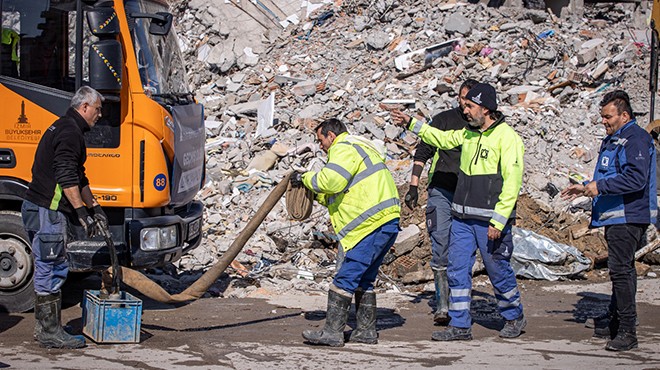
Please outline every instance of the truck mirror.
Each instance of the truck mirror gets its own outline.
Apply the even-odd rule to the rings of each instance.
[[[100,92],[115,93],[119,93],[122,85],[122,76],[123,56],[120,42],[116,40],[101,40],[92,44],[89,51],[89,72],[90,86]]]
[[[97,8],[87,11],[87,19],[89,27],[93,35],[97,36],[118,35],[120,32],[119,23],[115,9],[108,7],[101,8]]]
[[[148,18],[151,20],[149,28],[149,33],[155,35],[163,36],[168,34],[171,28],[173,20],[173,16],[171,13],[163,12],[158,12],[154,14],[150,13],[132,13],[129,15],[133,18]]]
[[[163,18],[162,20],[157,18],[153,18],[150,25],[149,30],[150,34],[163,36],[168,34],[171,28],[173,19],[173,15],[171,13],[161,12],[155,13]]]

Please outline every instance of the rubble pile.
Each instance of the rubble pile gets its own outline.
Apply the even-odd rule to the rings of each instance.
[[[406,191],[417,137],[393,125],[387,112],[379,108],[379,103],[395,103],[420,116],[429,117],[456,104],[456,90],[462,81],[470,77],[496,86],[502,111],[526,144],[525,169],[520,215],[521,226],[579,248],[592,258],[603,254],[602,234],[586,229],[590,201],[582,197],[568,204],[556,194],[570,182],[590,178],[604,128],[599,124],[599,101],[605,93],[619,87],[628,91],[642,127],[648,122],[649,32],[643,27],[651,9],[633,4],[605,4],[586,7],[582,16],[515,7],[490,8],[485,5],[446,1],[430,3],[419,0],[338,1],[298,8],[298,4],[268,2],[259,9],[249,2],[195,0],[174,3],[180,40],[197,100],[205,105],[207,137],[207,183],[200,195],[206,205],[205,244],[176,263],[180,272],[207,268],[223,253],[264,200],[271,188],[290,170],[320,169],[324,160],[312,129],[322,119],[336,117],[346,123],[351,133],[386,142],[389,158],[387,162],[403,197]],[[335,251],[327,211],[315,204],[311,218],[301,223],[288,220],[282,199],[239,256],[233,270],[244,277],[284,288],[308,287],[310,279],[326,285],[334,269]],[[414,212],[405,209],[400,238],[382,267],[382,280],[391,286],[402,283],[419,283],[431,280],[429,243],[424,226],[424,211],[420,207]]]

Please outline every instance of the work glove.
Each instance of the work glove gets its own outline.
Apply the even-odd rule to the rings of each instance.
[[[81,225],[84,229],[87,237],[93,237],[96,232],[96,220],[90,215],[85,206],[80,207],[75,209],[76,214]]]
[[[412,210],[413,209],[417,206],[418,196],[418,187],[416,186],[410,185],[409,190],[405,196],[405,197],[404,201],[408,208]]]
[[[109,224],[108,219],[105,213],[100,205],[95,205],[93,208],[93,217],[96,222],[96,230],[98,235],[106,237],[110,236],[109,229]]]
[[[303,185],[302,179],[302,175],[301,173],[296,171],[296,172],[293,173],[290,178],[290,183],[292,187],[302,187]]]

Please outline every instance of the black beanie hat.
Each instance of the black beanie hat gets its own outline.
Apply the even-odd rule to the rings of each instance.
[[[469,91],[465,98],[493,112],[497,110],[496,90],[490,85],[482,83],[478,83],[473,87]]]

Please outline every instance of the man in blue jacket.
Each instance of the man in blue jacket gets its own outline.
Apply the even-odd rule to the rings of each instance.
[[[656,155],[652,137],[643,129],[638,126],[633,116],[628,94],[620,90],[606,94],[600,104],[602,121],[608,135],[602,141],[597,164],[592,181],[573,185],[562,191],[562,198],[571,200],[580,195],[593,197],[591,227],[605,227],[605,237],[608,244],[608,266],[612,283],[612,290],[609,319],[605,320],[605,325],[596,323],[595,335],[609,334],[610,338],[605,348],[614,351],[626,351],[637,347],[636,326],[636,272],[634,264],[634,253],[641,245],[642,238],[649,224],[655,224],[657,216],[656,179]]]

